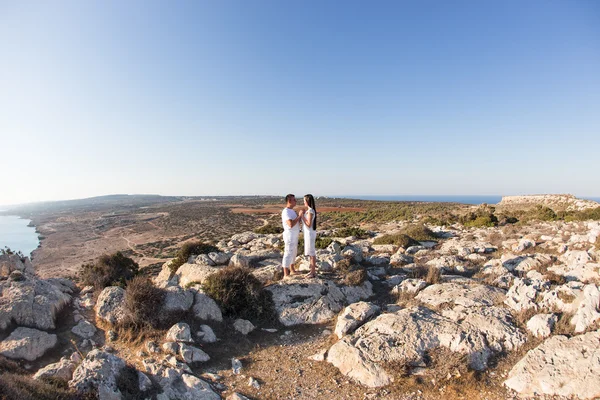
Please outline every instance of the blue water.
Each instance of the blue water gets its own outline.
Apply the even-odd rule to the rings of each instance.
[[[29,256],[32,251],[37,248],[39,244],[38,235],[35,231],[35,227],[29,227],[30,219],[22,219],[17,216],[0,216],[0,248],[8,247],[14,251],[21,251],[24,255]]]
[[[411,201],[434,202],[450,202],[466,204],[480,204],[484,203],[491,204],[495,204],[501,201],[502,196],[498,195],[391,195],[381,196],[359,195],[355,195],[353,196],[335,196],[338,197],[365,200],[394,201]]]

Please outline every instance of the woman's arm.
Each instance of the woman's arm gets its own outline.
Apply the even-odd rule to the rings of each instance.
[[[308,227],[311,227],[313,215],[311,212],[308,212],[303,215],[303,220],[304,224]]]

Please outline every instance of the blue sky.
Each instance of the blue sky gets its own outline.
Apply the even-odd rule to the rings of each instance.
[[[600,146],[600,3],[596,1],[304,1],[177,1],[88,1],[0,1],[0,147],[0,168],[4,182],[0,204],[84,197],[115,193],[152,193],[174,195],[276,194],[312,192],[317,195],[488,194],[571,193],[582,196],[599,196],[598,150]]]

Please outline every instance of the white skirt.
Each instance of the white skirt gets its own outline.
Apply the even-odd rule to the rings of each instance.
[[[315,246],[316,236],[316,231],[312,230],[304,230],[304,254],[307,256],[316,256],[316,250]]]

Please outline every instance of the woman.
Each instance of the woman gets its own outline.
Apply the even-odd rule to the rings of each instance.
[[[315,242],[316,238],[317,216],[315,201],[313,195],[309,194],[304,196],[304,205],[308,207],[302,216],[303,226],[305,255],[310,257],[310,272],[305,276],[308,278],[312,278],[316,277],[316,255]]]

